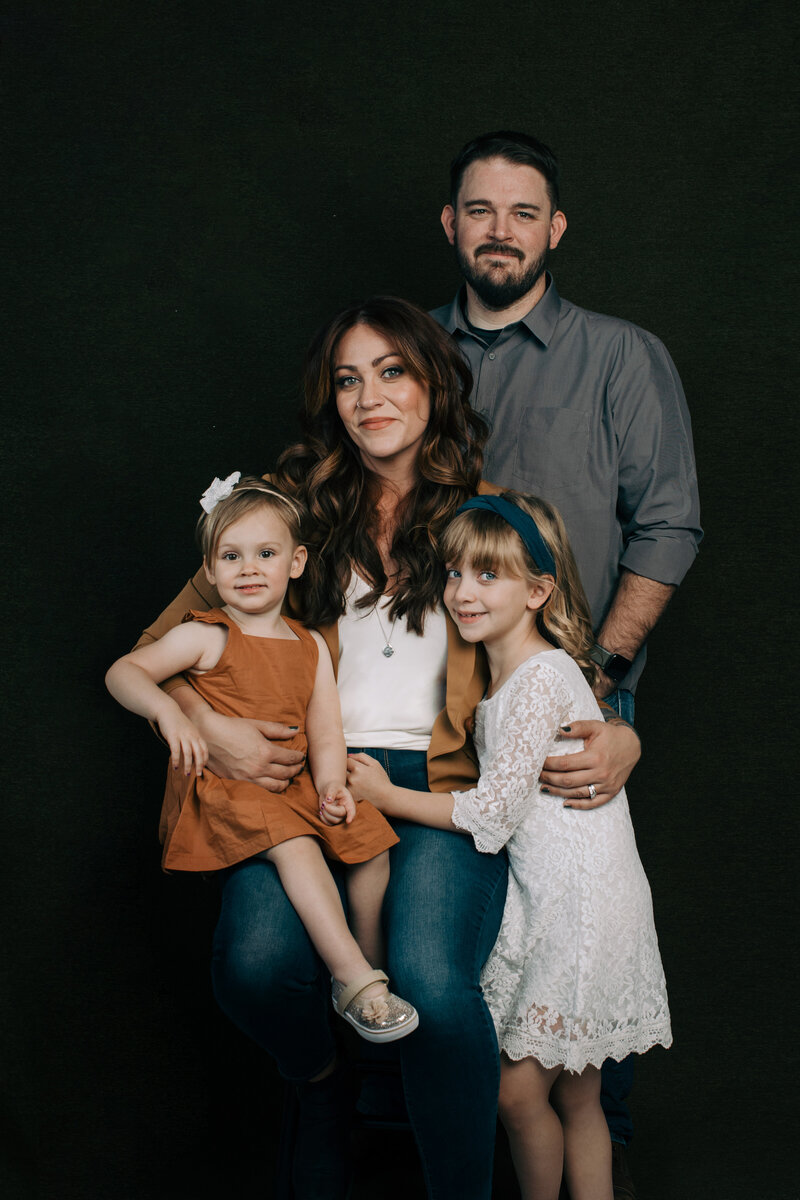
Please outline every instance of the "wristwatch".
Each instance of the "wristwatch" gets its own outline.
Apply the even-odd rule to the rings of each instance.
[[[605,675],[617,684],[621,683],[632,667],[632,662],[622,655],[608,651],[596,642],[589,654],[590,658],[598,665]]]

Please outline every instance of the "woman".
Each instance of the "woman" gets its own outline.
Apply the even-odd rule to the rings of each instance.
[[[451,338],[421,310],[401,300],[379,297],[339,314],[314,339],[305,365],[304,441],[282,454],[274,480],[306,501],[313,517],[309,540],[322,562],[322,585],[305,598],[311,618],[326,638],[336,666],[348,747],[379,757],[396,784],[420,790],[468,787],[478,776],[466,724],[484,690],[485,664],[444,616],[436,537],[462,502],[479,489],[486,424],[470,407],[471,374]],[[431,1197],[482,1200],[490,1196],[499,1069],[496,1035],[478,985],[479,971],[495,940],[505,901],[506,856],[482,855],[460,834],[399,822],[385,909],[390,979],[419,1010],[420,1026],[400,1050],[406,1099]],[[252,859],[225,874],[213,962],[214,994],[233,1021],[276,1058],[282,1074],[299,1085],[301,1125],[294,1180],[298,1200],[345,1195],[341,1159],[344,1101],[329,1018],[329,982],[269,863]],[[274,788],[299,768],[293,755],[264,739],[289,735],[279,727],[231,720],[201,709],[195,692],[184,686],[172,694],[199,725],[212,751],[212,766],[223,775],[256,778]],[[604,795],[614,795],[638,757],[638,741],[629,729],[592,723],[593,748],[569,762]],[[213,605],[217,599],[199,574],[145,636],[158,637],[189,609]]]

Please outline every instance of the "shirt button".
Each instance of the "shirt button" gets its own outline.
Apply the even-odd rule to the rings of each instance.
[[[490,351],[488,355],[489,359],[491,360],[495,360],[496,356],[495,352],[491,351]]]

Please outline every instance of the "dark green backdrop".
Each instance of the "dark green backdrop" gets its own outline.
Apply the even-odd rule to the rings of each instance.
[[[343,304],[377,290],[400,294],[429,307],[447,300],[457,284],[454,264],[438,223],[449,158],[470,135],[503,125],[537,132],[561,157],[569,230],[554,260],[560,292],[582,305],[631,319],[662,336],[679,367],[693,414],[707,538],[700,557],[655,637],[638,702],[646,755],[629,788],[641,852],[651,879],[674,1015],[675,1047],[640,1063],[633,1158],[643,1200],[797,1196],[796,1172],[788,1170],[786,1089],[797,1065],[789,935],[795,861],[790,846],[797,792],[787,667],[795,649],[794,394],[788,324],[792,177],[789,173],[788,6],[772,0],[689,6],[676,0],[481,4],[468,0],[363,7],[351,0],[297,4],[31,0],[24,13],[2,19],[15,121],[11,132],[10,359],[3,496],[8,593],[3,624],[6,710],[4,977],[6,1196],[82,1200],[268,1195],[282,1093],[271,1068],[215,1011],[206,973],[215,894],[198,881],[160,875],[156,830],[164,755],[144,724],[117,708],[103,690],[102,673],[195,569],[192,529],[199,495],[214,474],[266,470],[293,433],[299,362],[312,329]]]

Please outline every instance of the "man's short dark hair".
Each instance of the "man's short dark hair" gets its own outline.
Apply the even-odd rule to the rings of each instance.
[[[557,159],[549,147],[533,136],[517,132],[503,130],[482,135],[467,143],[453,160],[450,170],[451,188],[451,205],[456,209],[459,190],[464,173],[473,162],[499,157],[515,164],[533,167],[544,176],[553,212],[557,209],[559,201],[559,168]]]

